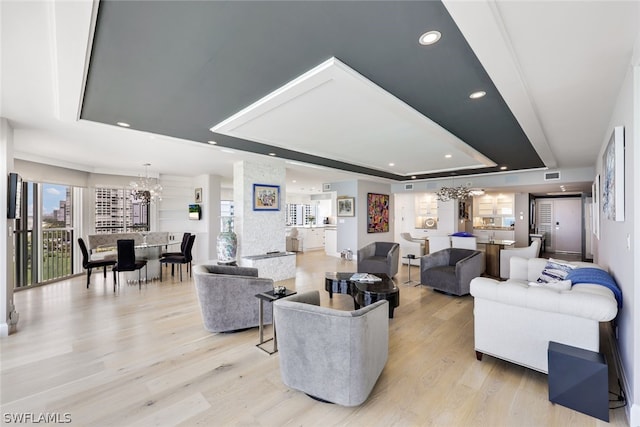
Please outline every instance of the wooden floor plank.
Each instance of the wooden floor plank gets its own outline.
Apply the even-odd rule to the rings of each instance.
[[[20,316],[18,332],[0,340],[0,401],[3,413],[40,412],[70,413],[73,425],[85,426],[173,425],[322,426],[332,425],[381,426],[604,426],[602,421],[549,402],[545,375],[487,356],[477,362],[473,344],[473,297],[452,297],[423,286],[406,285],[407,267],[402,267],[396,279],[400,289],[400,304],[390,322],[389,359],[368,400],[361,407],[349,408],[318,402],[299,392],[287,388],[281,381],[277,354],[270,356],[256,348],[257,328],[236,333],[212,334],[204,330],[192,279],[185,277],[182,283],[166,274],[164,282],[154,281],[141,287],[122,284],[114,294],[110,277],[93,276],[91,287],[86,289],[83,276],[15,293],[15,303]],[[322,305],[350,311],[354,301],[347,295],[335,295],[332,300],[324,290],[324,274],[328,271],[356,271],[356,264],[315,251],[297,255],[298,268],[296,278],[277,283],[299,291],[320,290]],[[627,425],[623,410],[610,411],[612,426]],[[413,266],[411,278],[419,277],[418,268]]]

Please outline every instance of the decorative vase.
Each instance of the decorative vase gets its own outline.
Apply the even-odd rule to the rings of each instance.
[[[233,216],[223,216],[221,219],[221,231],[217,238],[217,258],[219,264],[231,264],[236,262],[237,242],[237,237],[233,230]]]

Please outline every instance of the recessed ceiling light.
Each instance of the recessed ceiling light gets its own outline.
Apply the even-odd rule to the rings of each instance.
[[[216,145],[217,143],[216,141],[211,140],[207,141],[207,142],[212,145]]]
[[[418,178],[414,175],[410,177],[412,178],[410,179],[414,179]]]
[[[292,180],[292,183],[296,183],[297,181],[296,180]]]
[[[123,127],[129,128],[130,126],[130,124],[125,122],[117,122],[117,125]]]
[[[423,34],[419,37],[419,43],[422,45],[430,45],[436,43],[441,37],[441,33],[438,31],[433,30],[435,31],[429,31]]]
[[[443,157],[448,158],[452,158],[452,155],[451,154],[447,154]]]
[[[506,170],[507,168],[507,166],[502,166],[501,165],[500,170]]]
[[[486,93],[485,91],[478,91],[471,93],[469,96],[469,98],[474,99],[478,99],[483,97],[487,94]]]
[[[276,153],[272,152],[268,153],[269,156],[276,156]]]
[[[391,167],[395,166],[395,163],[389,163],[388,165]]]

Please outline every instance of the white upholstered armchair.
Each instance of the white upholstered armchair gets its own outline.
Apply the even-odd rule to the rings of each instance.
[[[511,257],[515,256],[520,257],[525,259],[536,258],[538,257],[540,248],[540,240],[534,240],[530,246],[521,248],[502,249],[500,252],[500,277],[503,279],[508,279],[510,276],[510,261]]]
[[[400,233],[400,255],[404,264],[408,263],[408,259],[403,258],[410,254],[414,255],[417,260],[419,258],[425,254],[425,250],[424,239],[414,239],[410,233]]]

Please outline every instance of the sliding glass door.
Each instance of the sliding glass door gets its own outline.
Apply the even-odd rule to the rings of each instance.
[[[24,181],[22,189],[22,213],[21,218],[16,220],[15,244],[16,248],[16,288],[21,288],[70,276],[74,273],[74,241],[75,233],[73,209],[74,203],[74,188],[69,186],[45,183],[36,183]]]

